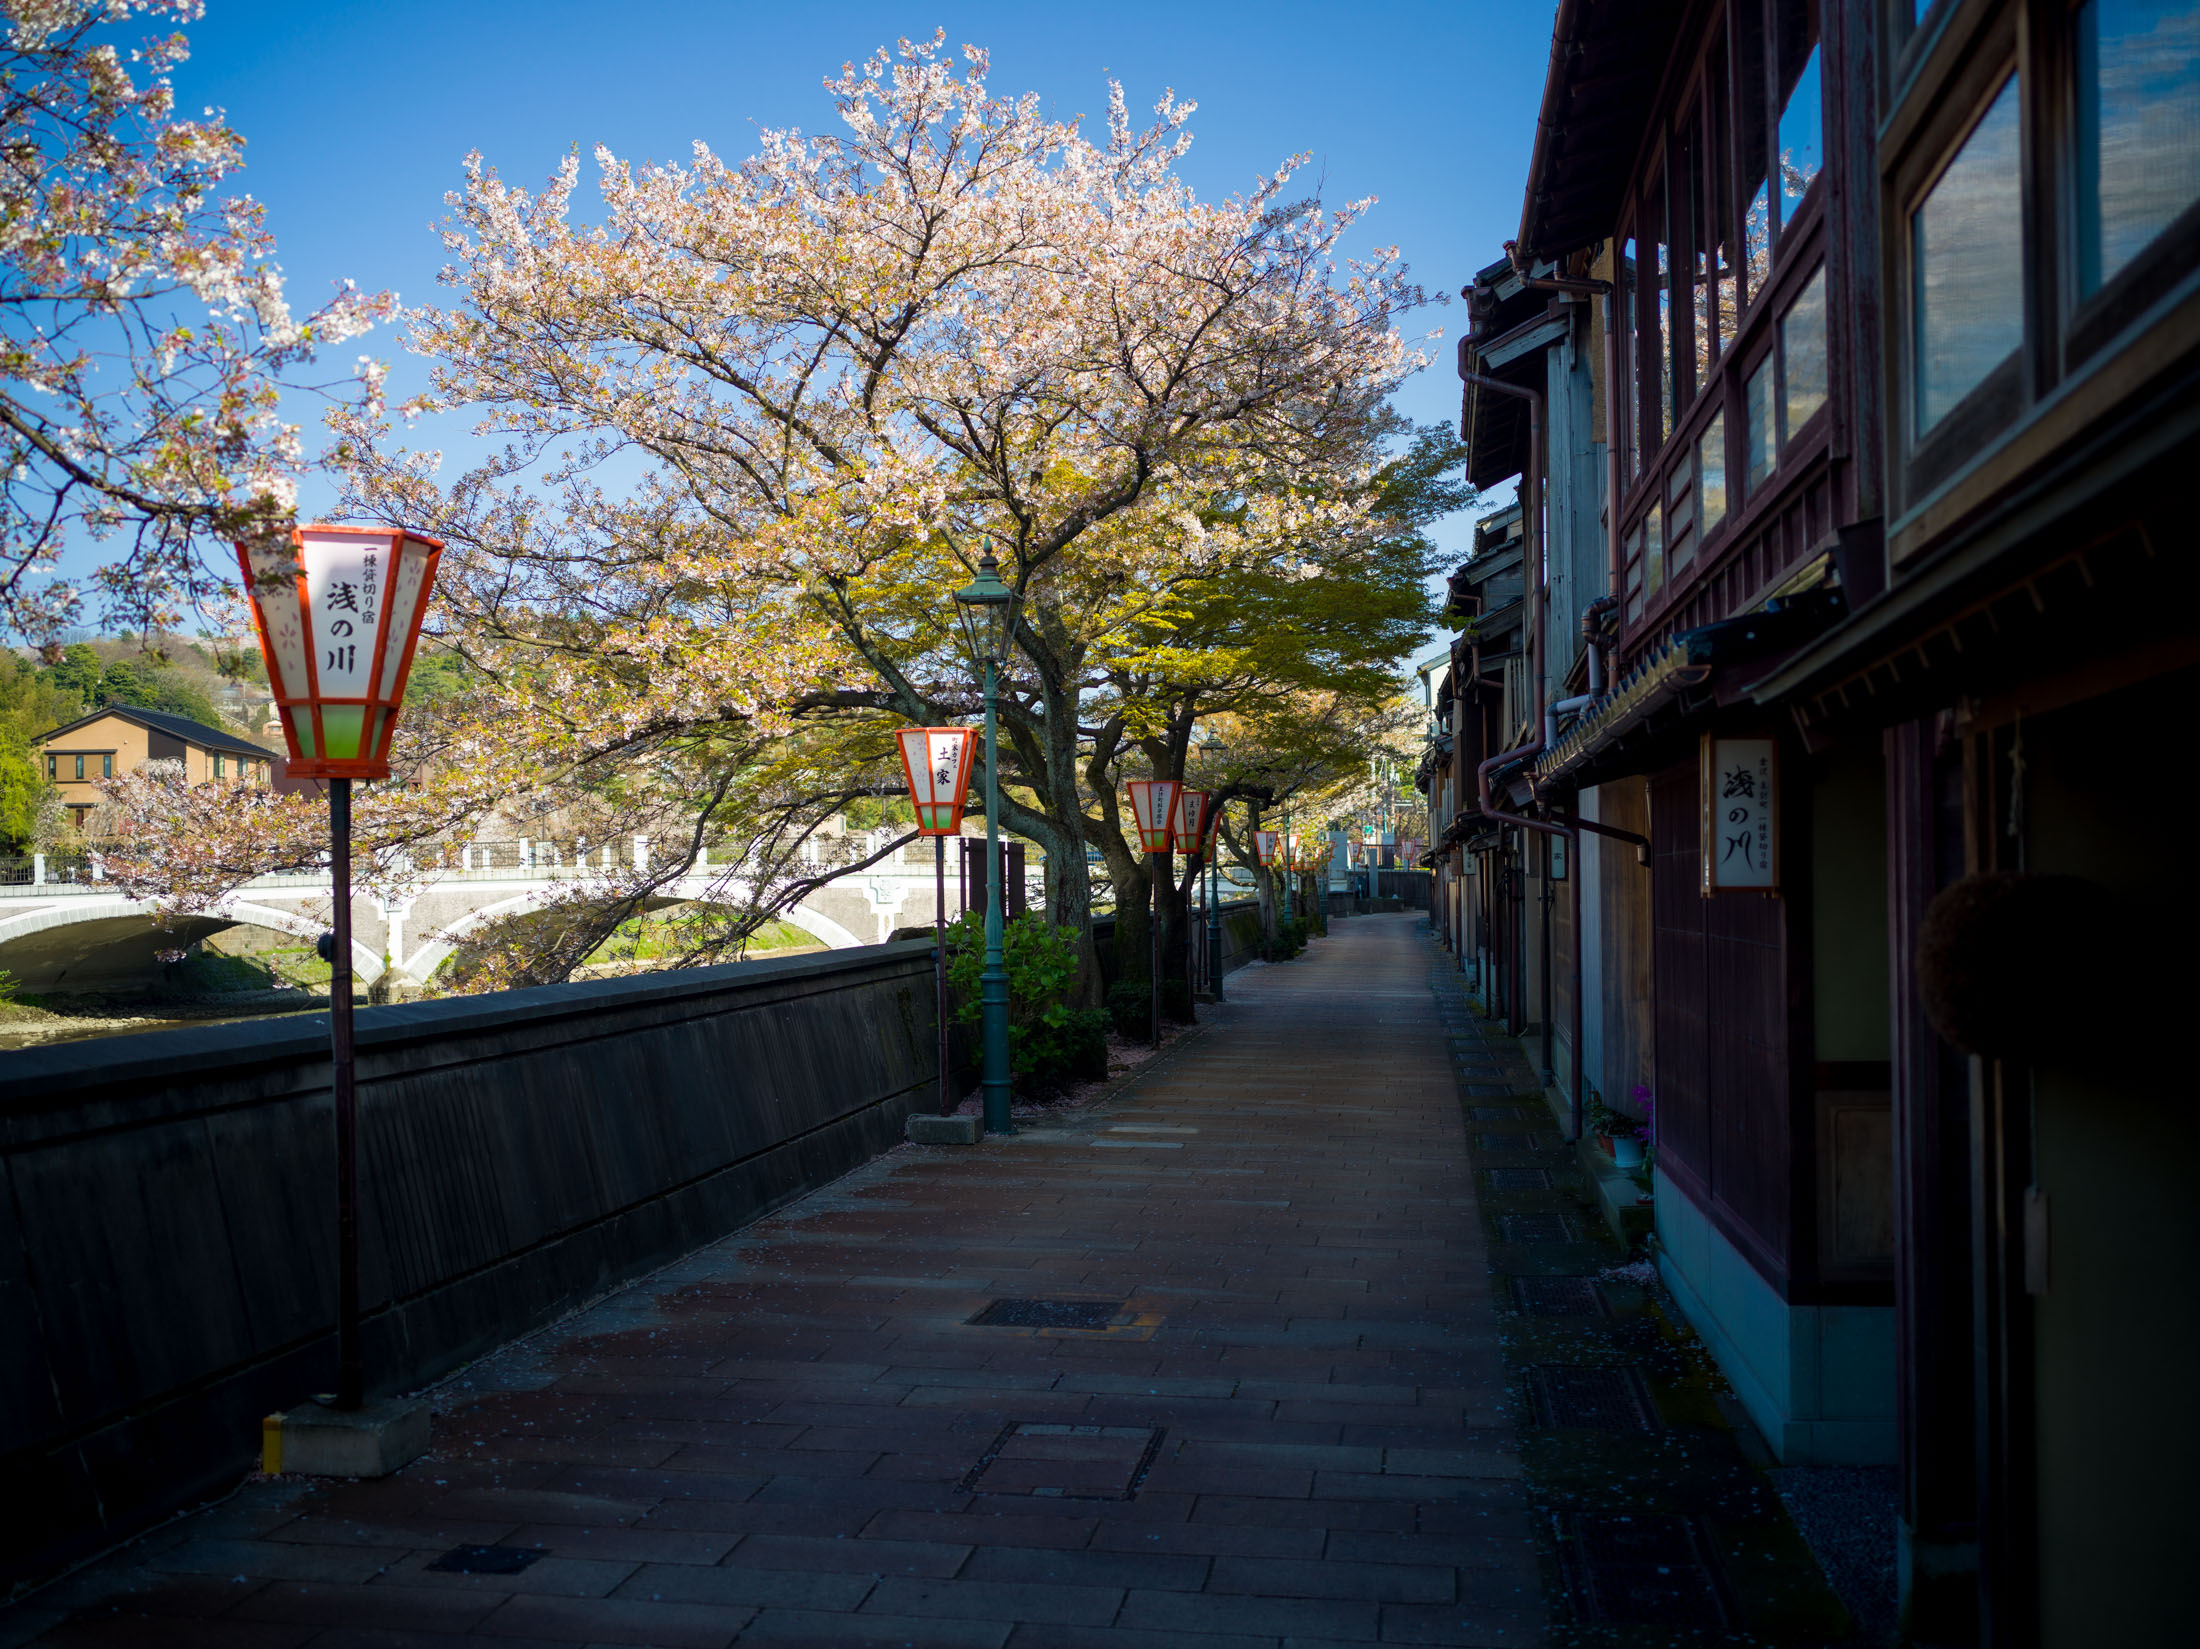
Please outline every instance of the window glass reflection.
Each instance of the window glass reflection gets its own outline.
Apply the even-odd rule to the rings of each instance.
[[[1753,300],[1764,284],[1770,265],[1770,200],[1767,169],[1771,145],[1767,106],[1767,68],[1765,54],[1764,12],[1761,5],[1743,4],[1734,12],[1733,69],[1737,103],[1733,136],[1739,200],[1745,202],[1741,253],[1746,287],[1743,303]]]
[[[2200,196],[2200,0],[2090,0],[2077,15],[2078,101],[2078,234],[2081,289],[2089,294],[2111,278]]]
[[[1665,576],[1664,545],[1660,505],[1653,501],[1644,521],[1644,578],[1646,595],[1655,595],[1662,586]]]
[[[1822,122],[1818,51],[1814,46],[1780,116],[1778,134],[1783,224],[1793,215],[1793,211],[1823,167]]]
[[[1658,421],[1654,436],[1660,443],[1671,434],[1675,411],[1676,380],[1674,346],[1673,266],[1669,226],[1661,226],[1659,243],[1656,248],[1656,307],[1655,320],[1659,341]]]
[[[1618,377],[1621,385],[1634,384],[1633,328],[1636,311],[1636,252],[1634,239],[1630,236],[1623,243],[1619,258],[1614,302],[1615,332],[1620,354]],[[1634,417],[1620,418],[1625,475],[1632,481],[1637,469],[1638,444],[1634,437]],[[1637,384],[1635,405],[1639,405],[1639,388]]]
[[[2022,239],[2018,83],[2012,75],[1911,219],[1915,425],[1920,434],[1938,422],[2021,344],[2023,335]]]
[[[1774,356],[1770,352],[1750,375],[1745,386],[1746,414],[1746,485],[1752,493],[1771,472],[1776,457],[1777,443]]]
[[[1725,437],[1722,410],[1707,425],[1697,444],[1697,464],[1700,524],[1702,534],[1707,537],[1725,516],[1727,506]]]
[[[1825,271],[1820,267],[1779,320],[1780,350],[1783,361],[1784,417],[1782,439],[1792,436],[1826,401],[1828,393],[1828,349]]]

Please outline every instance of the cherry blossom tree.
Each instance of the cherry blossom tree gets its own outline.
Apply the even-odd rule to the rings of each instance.
[[[297,428],[281,418],[280,394],[317,352],[357,335],[391,310],[391,300],[346,288],[307,318],[291,314],[260,203],[223,191],[242,161],[244,141],[212,111],[197,121],[178,118],[170,72],[187,54],[180,32],[132,42],[124,29],[136,21],[196,19],[200,0],[0,0],[0,498],[0,623],[38,638],[93,614],[144,632],[158,631],[233,579],[229,542],[286,527],[303,455]],[[65,548],[88,539],[113,541],[89,576],[90,592],[54,572]],[[363,365],[345,393],[371,397],[380,374]]]
[[[869,729],[969,715],[975,691],[948,597],[990,553],[1017,594],[1017,647],[1005,708],[1016,759],[1003,821],[1046,849],[1051,915],[1082,929],[1090,912],[1078,751],[1081,705],[1110,647],[1168,608],[1186,581],[1350,537],[1365,502],[1387,395],[1420,360],[1395,325],[1421,298],[1389,251],[1352,263],[1337,248],[1368,203],[1333,210],[1291,193],[1296,161],[1226,202],[1202,202],[1177,173],[1192,105],[1167,97],[1138,129],[1112,86],[1103,141],[988,89],[986,54],[966,47],[959,72],[936,35],[829,79],[841,129],[823,137],[771,130],[738,166],[698,144],[688,164],[638,166],[598,149],[598,202],[580,211],[577,155],[538,193],[513,187],[475,156],[445,232],[455,304],[418,317],[412,343],[436,362],[429,408],[473,408],[508,451],[449,484],[371,415],[342,422],[343,457],[360,511],[445,537],[445,638],[545,714],[524,720],[572,759],[661,739],[788,733],[836,717]],[[646,478],[622,491],[596,479],[611,458],[640,458]]]

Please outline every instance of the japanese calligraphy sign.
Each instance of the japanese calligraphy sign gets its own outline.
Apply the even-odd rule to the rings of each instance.
[[[1777,749],[1774,738],[1734,738],[1706,735],[1702,740],[1700,762],[1702,789],[1700,840],[1702,893],[1707,897],[1721,891],[1746,889],[1772,894],[1778,887]]]
[[[1180,781],[1165,779],[1128,781],[1127,788],[1140,841],[1145,852],[1162,855],[1171,851],[1172,825]]]
[[[1205,838],[1213,815],[1211,793],[1186,786],[1178,790],[1172,828],[1172,837],[1176,851],[1189,855],[1202,855],[1205,851]]]
[[[945,836],[959,834],[977,740],[973,729],[957,727],[919,727],[898,730],[897,736],[920,836]]]
[[[379,779],[389,774],[389,750],[442,544],[432,538],[398,530],[311,525],[292,530],[288,543],[239,545],[240,561],[295,776]]]

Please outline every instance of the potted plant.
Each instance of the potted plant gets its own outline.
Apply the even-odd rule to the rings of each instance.
[[[1643,1141],[1644,1125],[1626,1113],[1607,1106],[1600,1098],[1592,1098],[1587,1117],[1593,1131],[1604,1138],[1617,1166],[1630,1170],[1640,1168],[1644,1161]]]

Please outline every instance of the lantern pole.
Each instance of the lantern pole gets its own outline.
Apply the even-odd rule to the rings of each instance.
[[[1221,802],[1218,798],[1216,815],[1211,829],[1207,882],[1207,929],[1208,957],[1213,997],[1218,1004],[1223,1001],[1223,964],[1221,930],[1219,916],[1219,835]]]
[[[940,1115],[945,1116],[953,1114],[954,1106],[950,1091],[950,1050],[945,942],[944,836],[934,835],[936,895],[935,938],[937,1054]]]
[[[1188,999],[1194,995],[1194,984],[1198,972],[1196,930],[1192,917],[1194,899],[1203,879],[1202,840],[1195,828],[1190,847],[1189,884],[1183,906],[1186,919],[1183,943]],[[1204,809],[1197,823],[1204,824]]]
[[[361,1338],[358,1251],[358,1190],[351,947],[351,780],[338,776],[329,780],[332,891],[331,1020],[332,1083],[335,1114],[338,1230],[338,1409],[356,1411],[364,1406],[364,1374]]]
[[[1002,913],[1004,899],[999,814],[996,666],[992,656],[987,656],[984,681],[986,775],[987,864],[984,969],[980,980],[983,1042],[983,1113],[987,1133],[1012,1133],[1008,981],[1005,968]]]
[[[1151,1041],[1157,1048],[1161,1042],[1162,898],[1162,879],[1168,872],[1168,854],[1164,853],[1149,853],[1149,861],[1153,867],[1151,876],[1152,910],[1150,925],[1150,1009]]]

